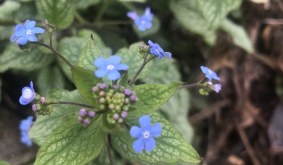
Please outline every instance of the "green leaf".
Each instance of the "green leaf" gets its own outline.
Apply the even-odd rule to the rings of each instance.
[[[10,69],[24,71],[30,71],[37,70],[44,67],[48,65],[53,61],[54,57],[50,54],[44,54],[41,52],[36,48],[34,48],[30,50],[22,50],[18,48],[14,45],[9,45],[4,52],[0,57],[0,73],[2,73]]]
[[[252,43],[245,30],[243,27],[235,24],[229,20],[227,19],[224,20],[221,26],[221,30],[222,29],[229,34],[230,34],[234,42],[234,44],[244,49],[249,53],[253,53],[254,51],[254,49]]]
[[[105,147],[104,148],[103,150],[97,158],[87,165],[111,165],[107,151]],[[125,163],[124,163],[118,158],[117,158],[116,154],[113,154],[112,157],[113,162],[115,162],[115,165],[125,165]],[[111,153],[115,153],[112,151],[111,149]]]
[[[138,43],[131,44],[129,48],[123,48],[119,50],[118,51],[116,54],[122,57],[122,62],[120,63],[126,64],[129,66],[128,73],[128,77],[131,78],[134,76],[134,75],[138,70],[143,63],[143,58],[141,54],[139,52],[139,46],[145,43],[141,42],[138,42]],[[150,65],[151,67],[152,62],[149,62],[144,69],[141,74],[139,78],[140,78],[144,77],[149,70]]]
[[[226,17],[230,11],[234,10],[240,7],[242,0],[197,0],[199,9],[201,10],[201,13],[207,22],[209,23],[208,26],[214,29],[219,27]]]
[[[95,70],[95,66],[93,64],[94,60],[98,57],[104,56],[105,57],[98,46],[95,42],[95,40],[89,39],[84,47],[83,46],[82,52],[79,59],[78,66],[80,66],[87,69],[91,70]]]
[[[72,63],[74,64],[78,63],[78,62],[82,49],[83,48],[85,39],[77,37],[65,37],[67,38],[63,38],[59,43],[59,50],[64,56],[67,59]],[[60,66],[69,79],[72,80],[72,75],[70,67],[63,61],[62,60],[58,60]]]
[[[42,17],[47,19],[49,23],[56,25],[56,27],[62,29],[66,28],[71,25],[72,21],[73,22],[75,10],[74,11],[73,0],[59,0],[61,1],[55,0],[36,0],[37,9],[42,16]]]
[[[16,13],[19,9],[20,8],[20,4],[19,2],[11,1],[3,1],[5,2],[1,5],[0,6],[0,21],[12,21]]]
[[[150,84],[140,85],[134,87],[133,90],[136,94],[138,98],[138,101],[130,108],[133,109],[129,111],[129,118],[143,115],[144,114],[148,114],[158,109],[159,108],[169,100],[182,85],[182,83],[180,82],[174,82],[176,83],[171,83],[167,85],[154,84]]]
[[[171,9],[176,18],[185,29],[203,36],[206,42],[211,45],[215,44],[216,36],[216,30],[219,28],[226,17],[231,11],[237,9],[241,5],[242,0],[174,0],[176,1],[171,1],[170,6]]]
[[[41,95],[46,95],[50,89],[59,88],[63,88],[64,86],[64,79],[62,74],[57,66],[53,66],[51,67],[47,67],[41,70],[38,76],[37,83],[37,85],[39,89]]]
[[[10,163],[6,161],[2,160],[0,160],[0,165],[10,165]]]
[[[155,67],[151,67],[150,71],[142,80],[147,83],[149,84],[158,83],[163,84],[167,84],[173,81],[179,81],[181,80],[179,71],[173,59],[163,59],[161,60],[154,60],[152,65]]]
[[[151,152],[143,152],[139,154],[135,153],[132,148],[132,144],[135,139],[132,139],[129,134],[129,131],[124,129],[120,134],[111,137],[112,141],[112,145],[122,156],[127,158],[131,161],[133,159],[144,163],[151,164],[163,164],[172,163],[180,161],[187,163],[200,163],[200,157],[192,146],[186,142],[177,130],[165,119],[158,113],[150,113],[151,119],[151,123],[160,123],[162,127],[162,132],[161,137],[155,138],[156,142],[156,148]],[[130,125],[137,125],[137,119],[134,121],[130,121]]]
[[[55,165],[84,165],[94,159],[99,155],[103,148],[106,135],[102,132],[101,125],[102,117],[96,117],[88,127],[84,127],[82,124],[78,123],[77,118],[75,114],[71,114],[65,117],[58,127],[54,129],[43,145],[41,147],[38,153],[36,158],[35,165]]]
[[[72,69],[73,80],[76,86],[80,93],[84,98],[88,100],[89,103],[91,103],[95,104],[95,101],[93,97],[92,87],[97,84],[101,82],[101,79],[99,79],[94,76],[94,72],[90,70],[82,68],[78,66],[76,66],[76,67]]]
[[[124,2],[135,2],[140,3],[144,3],[148,0],[119,0],[117,1]]]
[[[13,32],[14,26],[0,26],[0,32],[1,36],[0,34],[0,40],[2,40],[6,39],[7,40],[8,38],[9,40]]]
[[[187,117],[188,115],[189,105],[190,99],[189,94],[187,89],[182,88],[167,102],[160,108],[163,113],[166,117],[177,129],[182,135],[186,141],[187,142],[191,142],[193,138],[194,132],[192,127],[189,122]]]
[[[101,2],[101,0],[78,0],[80,1],[76,0],[73,2],[75,3],[75,7],[78,9],[83,10],[93,5],[97,4]]]
[[[112,51],[111,48],[107,47],[99,35],[93,31],[84,29],[80,31],[79,30],[78,36],[83,38],[88,39],[91,37],[93,41],[92,40],[92,44],[93,44],[99,48],[103,55],[108,56],[112,55]]]
[[[62,119],[67,115],[74,112],[79,111],[80,107],[71,105],[60,105],[56,104],[58,105],[50,105],[47,107],[53,111],[50,115],[46,116],[39,115],[36,121],[34,122],[30,132],[30,138],[34,141],[39,145],[42,145],[53,130],[55,128],[60,124]],[[77,90],[70,92],[71,91],[61,90],[53,90],[48,93],[47,99],[50,100],[59,101],[78,102],[87,104],[87,103],[81,96]]]
[[[38,13],[36,9],[36,4],[33,2],[23,2],[25,3],[21,3],[21,5],[19,9],[18,11],[17,9],[16,18],[19,20],[40,20],[43,18],[39,17]]]

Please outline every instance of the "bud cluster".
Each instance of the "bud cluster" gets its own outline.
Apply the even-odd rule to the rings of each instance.
[[[102,111],[106,111],[106,118],[109,123],[113,124],[118,123],[122,123],[124,119],[128,116],[128,111],[131,105],[135,103],[138,99],[134,92],[122,86],[118,85],[108,86],[108,85],[104,83],[100,83],[98,84],[92,88],[94,98],[95,98],[99,106],[98,108]]]
[[[49,102],[47,101],[45,97],[41,97],[40,95],[36,94],[35,101],[35,102],[36,103],[32,104],[32,108],[33,112],[36,112],[41,115],[47,115],[51,113],[51,109],[50,109],[46,106]]]
[[[84,125],[84,126],[88,126],[91,122],[91,119],[95,117],[96,113],[94,111],[88,110],[84,108],[81,108],[79,112],[78,121]]]

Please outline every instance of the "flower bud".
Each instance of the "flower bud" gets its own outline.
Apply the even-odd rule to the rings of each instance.
[[[107,88],[107,84],[103,83],[102,83],[97,86],[101,89],[103,89]]]
[[[125,119],[128,115],[128,112],[124,111],[122,111],[121,116],[121,117]]]
[[[104,91],[100,91],[99,94],[99,96],[102,96],[100,97],[105,96],[105,92]]]
[[[81,110],[80,108],[80,116],[84,117],[87,113],[86,109],[82,108]]]
[[[41,104],[45,104],[46,102],[46,98],[45,97],[41,97],[40,100]]]
[[[93,118],[96,114],[94,111],[89,111],[88,114],[89,117]]]
[[[115,113],[112,118],[115,120],[118,120],[119,119],[119,115],[116,113]]]
[[[95,85],[92,89],[93,92],[97,92],[98,91],[98,87],[96,86]]]
[[[125,89],[124,92],[125,95],[130,96],[132,93],[133,92],[129,89]]]
[[[88,119],[84,119],[83,122],[84,125],[87,126],[90,124],[90,119],[86,118]]]

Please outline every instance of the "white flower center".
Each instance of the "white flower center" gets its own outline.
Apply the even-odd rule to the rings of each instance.
[[[27,90],[24,90],[22,95],[24,96],[22,97],[28,99],[33,97],[33,91],[30,89],[25,89]]]
[[[33,32],[31,30],[27,30],[26,34],[29,35]]]
[[[150,134],[150,132],[146,130],[143,132],[143,138],[145,139],[149,138]]]
[[[107,68],[108,71],[110,71],[114,69],[115,67],[112,65],[108,65]]]

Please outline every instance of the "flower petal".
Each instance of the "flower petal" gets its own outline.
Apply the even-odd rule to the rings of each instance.
[[[149,115],[145,115],[139,118],[139,123],[142,129],[149,129],[150,127],[150,123],[151,119]]]
[[[96,59],[95,58],[94,65],[99,68],[104,68],[107,64],[107,62],[105,58],[101,57],[100,57]]]
[[[107,60],[108,64],[119,64],[121,61],[121,57],[116,55],[112,55],[114,56],[110,56]]]
[[[130,12],[129,13],[128,11],[127,16],[133,20],[134,20],[139,17],[138,16],[137,12],[133,11]]]
[[[160,136],[162,131],[162,127],[160,123],[156,123],[151,127],[150,132],[150,134],[154,137],[159,137]]]
[[[96,77],[100,78],[104,77],[107,73],[108,71],[104,69],[99,69],[95,71],[95,73]]]
[[[32,29],[32,32],[35,33],[44,33],[46,31],[42,28],[36,27]]]
[[[151,46],[154,46],[154,43],[150,40],[148,40],[148,44]]]
[[[15,42],[20,45],[24,45],[27,44],[28,40],[26,36],[22,36],[24,37],[21,37]]]
[[[108,79],[111,80],[116,80],[120,78],[121,76],[121,74],[116,70],[112,70],[114,71],[109,72],[107,76]]]
[[[27,100],[24,100],[22,96],[21,96],[19,100],[19,101],[21,105],[26,105],[30,103],[25,101]]]
[[[18,38],[19,37],[15,37],[17,36],[13,34],[10,39],[11,44],[12,43],[15,42]]]
[[[37,39],[35,35],[33,34],[29,35],[27,35],[27,39],[32,42],[37,42]]]
[[[130,130],[130,135],[135,138],[138,138],[142,132],[142,129],[141,128],[136,126],[132,126]]]
[[[166,58],[171,58],[171,56],[172,56],[170,52],[164,52],[163,55],[164,56],[168,57]]]
[[[128,70],[128,65],[124,64],[119,64],[118,66],[118,70]]]
[[[34,93],[33,83],[32,80],[30,83],[30,87]]]
[[[15,30],[15,34],[17,37],[21,37],[27,35],[26,32],[27,32],[26,29],[22,28],[23,29],[20,29],[16,31]]]
[[[36,22],[35,21],[31,21],[27,20],[24,25],[26,28],[26,29],[30,30],[34,28],[36,24]]]
[[[15,28],[15,31],[17,31],[21,29],[26,28],[21,24],[17,24]]]
[[[145,142],[145,149],[147,152],[151,152],[156,146],[156,142],[155,142],[154,138],[148,138]]]
[[[144,147],[144,140],[142,138],[138,138],[140,139],[135,140],[132,145],[133,149],[136,153],[141,153],[143,151]]]

